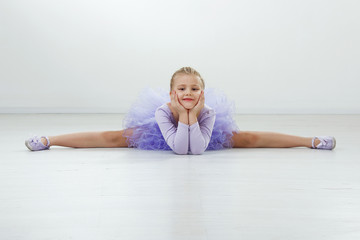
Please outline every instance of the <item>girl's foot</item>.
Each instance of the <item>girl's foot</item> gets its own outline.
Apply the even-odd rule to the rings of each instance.
[[[335,148],[336,144],[336,140],[334,137],[330,136],[317,136],[312,139],[312,148],[316,149],[320,149],[331,150]]]
[[[50,142],[47,136],[43,136],[39,137],[40,136],[35,136],[25,141],[25,145],[27,146],[29,150],[34,151],[45,150],[49,149],[50,145]]]

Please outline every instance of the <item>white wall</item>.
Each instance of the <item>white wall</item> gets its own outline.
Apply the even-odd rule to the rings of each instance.
[[[235,101],[238,113],[299,113],[360,114],[359,82],[360,78],[360,0],[311,0],[295,1],[277,0],[273,1],[187,0],[176,1],[160,0],[0,0],[0,113],[22,112],[44,113],[97,112],[126,112],[142,87],[147,86],[168,88],[170,78],[173,72],[183,66],[192,66],[202,74],[208,87],[219,88]]]

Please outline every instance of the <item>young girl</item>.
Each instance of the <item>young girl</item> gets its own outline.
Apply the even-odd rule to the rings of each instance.
[[[200,74],[194,69],[190,67],[183,67],[173,74],[170,84],[170,94],[160,90],[146,89],[141,96],[133,105],[124,120],[125,129],[120,131],[91,132],[67,134],[58,136],[36,136],[25,141],[25,145],[31,150],[35,151],[48,149],[52,146],[61,146],[78,148],[133,147],[148,150],[172,150],[178,154],[201,154],[206,150],[217,150],[227,148],[278,148],[303,147],[332,150],[336,144],[335,138],[330,136],[315,137],[311,138],[267,132],[261,132],[239,131],[237,126],[232,116],[234,112],[234,105],[228,101],[225,95],[214,90],[204,91],[206,85]]]

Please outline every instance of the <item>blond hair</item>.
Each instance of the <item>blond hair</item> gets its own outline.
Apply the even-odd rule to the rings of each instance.
[[[202,86],[203,90],[205,88],[205,84],[204,81],[199,72],[197,72],[194,68],[190,67],[182,67],[173,74],[171,79],[170,86],[170,91],[172,90],[173,86],[174,78],[179,74],[187,74],[191,75],[191,74],[196,76],[200,79]]]

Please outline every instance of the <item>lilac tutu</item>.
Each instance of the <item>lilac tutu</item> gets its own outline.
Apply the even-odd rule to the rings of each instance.
[[[155,119],[155,112],[157,108],[170,101],[169,91],[159,88],[155,89],[151,88],[144,88],[141,92],[138,98],[132,105],[129,112],[126,115],[123,121],[123,128],[132,130],[125,131],[124,135],[127,139],[128,146],[146,150],[172,150],[167,144]],[[234,145],[230,138],[233,136],[233,131],[238,131],[238,128],[234,119],[235,107],[234,103],[228,100],[225,94],[215,89],[210,88],[204,90],[205,104],[214,109],[216,113],[216,117],[212,134],[209,144],[206,150],[217,150],[226,148],[230,148]]]

